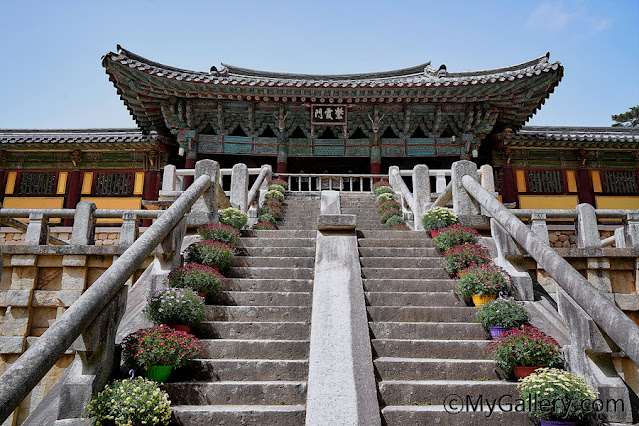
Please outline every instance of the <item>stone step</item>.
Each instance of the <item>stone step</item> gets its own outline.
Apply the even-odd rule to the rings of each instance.
[[[454,286],[454,279],[363,279],[364,289],[370,292],[386,291],[401,292],[405,291],[410,292],[418,292],[422,291],[435,292],[451,292]]]
[[[441,261],[442,259],[435,248],[425,248],[403,247],[395,247],[391,248],[387,247],[359,247],[359,252],[361,257],[395,257],[400,259],[404,257],[438,257]]]
[[[453,394],[461,396],[465,400],[467,395],[474,400],[481,397],[490,401],[496,400],[505,395],[507,400],[514,401],[519,397],[516,387],[518,383],[495,380],[476,381],[470,380],[390,380],[378,382],[378,388],[381,401],[384,405],[398,405],[419,404],[442,405],[446,396]]]
[[[258,359],[196,359],[185,368],[181,369],[187,371],[189,375],[189,379],[204,381],[241,381],[250,378],[256,380],[274,381],[278,380],[291,381],[305,381],[308,376],[308,360],[280,360]]]
[[[365,268],[391,268],[395,269],[406,268],[440,268],[442,264],[443,258],[439,257],[361,257],[360,260],[361,266]]]
[[[380,357],[374,360],[374,364],[377,376],[383,380],[413,380],[417,379],[424,380],[501,380],[501,373],[496,363],[491,360],[457,360],[445,359]]]
[[[312,302],[312,293],[308,292],[284,292],[266,291],[262,292],[242,291],[223,291],[211,298],[214,304],[232,306],[310,306]]]
[[[358,245],[361,247],[401,247],[424,248],[434,248],[434,242],[429,239],[420,239],[406,238],[416,231],[406,231],[399,233],[396,231],[374,231],[375,232],[391,232],[393,233],[381,238],[358,238]],[[373,231],[363,230],[358,230],[358,232],[373,232]]]
[[[247,278],[270,279],[312,279],[314,271],[312,268],[280,268],[258,267],[231,267],[223,274],[229,278]]]
[[[368,305],[373,306],[453,306],[466,307],[464,301],[459,299],[453,292],[366,292],[365,295]]]
[[[316,233],[311,231],[303,230],[296,231],[286,230],[246,230],[242,232],[243,237],[254,238],[263,238],[267,239],[278,238],[316,238]],[[240,239],[244,240],[245,238]]]
[[[452,338],[468,340],[484,340],[488,338],[488,334],[480,323],[449,322],[370,322],[369,325],[371,336],[378,339],[439,339],[444,340]]]
[[[288,426],[303,426],[305,422],[305,405],[212,405],[190,406],[179,405],[171,407],[178,424],[183,425],[230,425],[257,426],[269,425]]]
[[[309,339],[310,333],[310,323],[301,321],[299,322],[250,322],[218,321],[205,321],[193,327],[193,333],[202,339],[260,339],[283,340],[304,340]]]
[[[239,278],[227,278],[226,288],[231,291],[273,291],[292,292],[296,291],[303,292],[310,292],[313,288],[313,280],[293,279],[261,279]]]
[[[448,359],[488,359],[488,340],[439,340],[397,339],[371,339],[373,350],[377,357],[429,358]]]
[[[187,382],[167,383],[162,386],[167,392],[172,403],[178,405],[291,405],[304,404],[306,399],[306,383],[302,381],[241,381],[203,382]]]
[[[253,322],[257,321],[264,322],[279,322],[283,321],[304,322],[310,321],[311,311],[311,306],[305,306],[303,307],[293,306],[214,306],[207,305],[205,309],[207,321],[244,321]]]
[[[314,250],[315,244],[315,238],[305,238],[301,237],[299,238],[241,238],[238,245],[238,248],[258,247],[262,248],[273,247],[288,247],[292,248],[303,247],[312,247]],[[260,232],[276,232],[274,231],[257,231]]]
[[[313,268],[315,259],[312,257],[260,257],[238,256],[233,259],[232,267],[238,267],[281,268]]]
[[[358,232],[358,236],[362,239],[386,239],[393,236],[393,235],[397,235],[396,231],[381,231],[371,230],[369,231],[364,231]],[[424,240],[430,242],[434,247],[434,240],[430,238],[428,234],[424,231],[413,231],[402,233],[402,240]]]
[[[309,340],[250,340],[228,339],[202,339],[202,349],[199,356],[203,359],[209,358],[214,359],[291,359],[302,360],[308,358],[309,346]]]
[[[362,267],[361,269],[363,278],[372,279],[439,279],[445,279],[449,278],[448,273],[440,267],[438,268],[392,268]]]
[[[443,405],[392,405],[384,407],[381,411],[383,421],[386,426],[405,425],[425,425],[452,426],[466,425],[491,426],[532,426],[536,424],[526,413],[512,411],[502,411],[497,408],[491,414],[486,405],[474,412],[471,407],[466,408],[458,404],[454,407],[462,408],[462,412],[450,414]],[[514,400],[508,401],[506,397],[503,405],[505,410],[509,410],[507,404],[511,402],[514,407]]]
[[[476,321],[476,315],[478,308],[472,307],[431,307],[399,306],[368,306],[367,310],[369,321],[382,322],[455,322],[468,323]]]
[[[255,257],[306,257],[315,258],[315,247],[247,247],[239,249],[243,255]]]

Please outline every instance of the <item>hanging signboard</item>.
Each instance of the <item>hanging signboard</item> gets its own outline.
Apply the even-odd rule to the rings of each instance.
[[[311,105],[311,124],[316,125],[347,125],[347,107],[344,105]]]

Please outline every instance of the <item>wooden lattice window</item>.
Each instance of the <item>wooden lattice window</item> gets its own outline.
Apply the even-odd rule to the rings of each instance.
[[[53,195],[56,189],[55,184],[56,172],[22,172],[20,179],[20,184],[18,193],[21,195]]]
[[[529,184],[529,192],[536,193],[549,193],[556,194],[564,192],[562,171],[544,170],[531,170],[528,172]]]
[[[131,195],[133,191],[133,179],[131,173],[98,173],[95,188],[95,195]]]
[[[603,175],[606,191],[610,193],[629,194],[634,194],[639,192],[637,181],[636,171],[604,171]]]

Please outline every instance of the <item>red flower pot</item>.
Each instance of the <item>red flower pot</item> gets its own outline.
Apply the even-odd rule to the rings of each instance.
[[[541,368],[541,366],[517,366],[515,367],[514,368],[514,373],[517,378],[518,379],[522,379],[535,372],[537,368]]]
[[[182,325],[167,325],[171,328],[177,331],[182,331],[188,333],[190,333],[191,327],[192,326]]]

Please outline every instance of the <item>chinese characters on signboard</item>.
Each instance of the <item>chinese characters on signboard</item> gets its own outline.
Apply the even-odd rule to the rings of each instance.
[[[311,105],[311,124],[328,125],[347,125],[347,107],[342,105]]]

